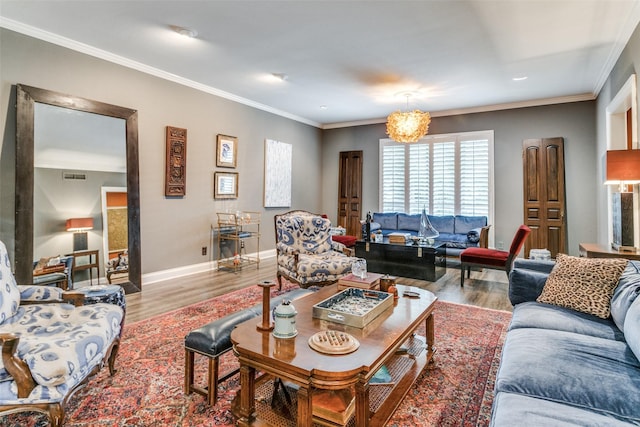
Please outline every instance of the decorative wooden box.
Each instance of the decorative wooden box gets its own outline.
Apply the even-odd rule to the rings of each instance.
[[[383,276],[382,274],[376,273],[367,272],[367,276],[363,279],[351,273],[343,277],[338,280],[338,290],[343,290],[351,287],[365,289],[373,289],[380,290],[380,280]]]
[[[359,328],[363,328],[374,319],[387,309],[393,306],[393,302],[394,298],[392,294],[375,290],[368,290],[357,288],[348,288],[314,305],[312,312],[312,317]]]

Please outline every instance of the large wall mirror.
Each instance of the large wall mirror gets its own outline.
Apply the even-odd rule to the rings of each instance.
[[[141,291],[138,142],[137,111],[126,108],[23,85],[17,85],[16,173],[16,211],[15,266],[17,283],[31,283],[33,276],[33,261],[44,257],[65,254],[84,249],[98,250],[99,254],[96,260],[100,267],[101,282],[106,283],[106,265],[109,259],[127,258],[125,275],[120,271],[118,283],[129,293]],[[93,229],[86,232],[84,244],[86,248],[73,246],[79,242],[65,228],[68,220],[78,218],[91,219]],[[104,209],[104,188],[120,188],[117,205],[107,216]],[[117,249],[109,252],[103,238],[111,222],[111,236],[118,235],[120,243]],[[121,225],[121,230],[113,229],[114,216]]]

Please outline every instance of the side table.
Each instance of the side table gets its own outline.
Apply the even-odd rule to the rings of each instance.
[[[607,246],[595,243],[579,243],[579,253],[581,257],[592,258],[625,258],[631,260],[640,260],[640,252],[629,252],[617,251]]]
[[[100,272],[99,261],[99,250],[88,250],[86,251],[78,251],[66,255],[69,256],[73,255],[74,259],[72,267],[72,280],[75,284],[76,280],[75,278],[76,272],[85,270],[89,270],[90,283],[92,286],[93,277],[92,273],[94,267],[96,270],[96,278],[99,285],[99,276]],[[78,262],[78,258],[87,257],[87,261]]]
[[[117,305],[126,311],[126,303],[124,290],[121,286],[115,285],[98,285],[94,286],[84,287],[73,290],[76,293],[80,293],[84,294],[84,304],[86,305],[100,303],[108,303]]]

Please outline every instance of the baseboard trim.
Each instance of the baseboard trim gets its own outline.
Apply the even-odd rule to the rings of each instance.
[[[142,286],[145,286],[170,279],[174,279],[194,274],[202,273],[217,270],[217,261],[212,260],[202,263],[194,264],[170,269],[147,273],[142,275]],[[276,255],[275,249],[271,249],[273,250],[261,251],[259,255],[260,260],[263,260],[275,257]],[[251,256],[255,256],[255,253],[247,255]]]

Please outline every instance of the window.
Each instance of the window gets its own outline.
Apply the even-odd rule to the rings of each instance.
[[[490,222],[493,215],[493,131],[476,132],[442,135],[428,135],[416,143],[409,144],[397,143],[388,139],[380,140],[380,212],[404,212],[412,214],[419,213],[424,208],[433,215],[486,215]]]

